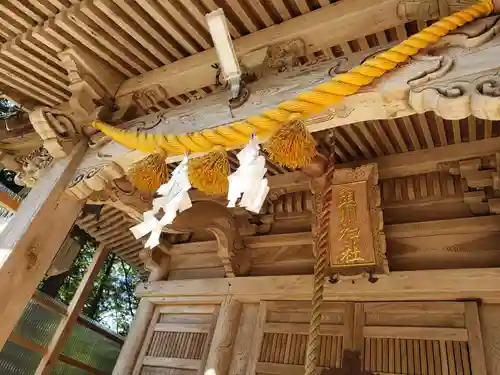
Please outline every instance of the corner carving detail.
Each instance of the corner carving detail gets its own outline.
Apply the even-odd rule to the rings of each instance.
[[[44,148],[55,158],[64,158],[68,155],[72,146],[76,144],[82,135],[81,128],[74,117],[64,112],[46,107],[38,107],[30,113],[30,120],[34,128],[42,139]]]
[[[15,183],[21,186],[25,186],[31,188],[35,186],[38,181],[45,173],[52,162],[53,158],[45,148],[42,147],[35,150],[23,157],[17,158],[17,163],[21,166],[21,170],[15,175],[14,179]]]

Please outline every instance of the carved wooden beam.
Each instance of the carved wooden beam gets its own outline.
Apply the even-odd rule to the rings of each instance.
[[[309,131],[317,131],[364,120],[394,118],[432,110],[447,119],[460,119],[470,115],[489,120],[499,120],[500,94],[497,87],[500,79],[498,72],[500,65],[496,56],[500,55],[500,36],[495,35],[500,29],[499,17],[495,16],[462,28],[445,38],[434,48],[417,56],[408,64],[399,68],[393,72],[323,113],[309,119],[307,123]],[[259,81],[252,86],[252,95],[245,105],[233,111],[233,118],[227,106],[227,98],[224,93],[210,96],[202,100],[174,109],[145,116],[124,124],[120,127],[140,130],[152,133],[177,134],[205,129],[232,122],[260,112],[330,79],[329,72],[333,65],[336,71],[347,69],[356,65],[366,57],[367,53],[358,53],[334,62],[328,62],[313,66],[302,67],[298,70],[285,73]],[[81,167],[80,182],[84,182],[86,174],[94,175],[112,160],[126,170],[133,163],[145,157],[144,153],[129,150],[114,141],[88,155]],[[176,161],[179,157],[172,157],[169,161]]]
[[[434,111],[446,119],[462,119],[472,114],[476,117],[493,120],[500,119],[500,114],[495,110],[499,100],[497,90],[499,62],[496,57],[500,50],[500,36],[495,35],[500,31],[499,16],[493,16],[463,27],[442,39],[439,43],[416,56],[407,64],[390,73],[324,113],[311,118],[308,123],[309,130],[316,131],[350,123],[374,119],[394,118],[427,111]],[[377,48],[319,64],[300,67],[293,71],[269,77],[258,81],[250,87],[252,93],[246,105],[229,112],[226,93],[215,94],[196,102],[139,118],[123,125],[124,128],[136,128],[155,133],[178,134],[212,128],[257,114],[316,86],[330,79],[332,74],[352,68],[381,48]]]
[[[69,84],[69,89],[72,94],[71,98],[60,106],[70,113],[77,117],[85,118],[95,111],[99,105],[107,104],[110,107],[115,94],[125,77],[125,76],[111,69],[100,60],[76,47],[72,47],[66,49],[58,54],[61,64],[68,72]]]
[[[323,7],[319,10],[302,15],[273,26],[236,39],[234,45],[236,54],[245,64],[245,56],[258,50],[270,51],[273,46],[285,47],[291,41],[300,39],[305,47],[304,55],[313,55],[314,52],[337,45],[342,45],[345,53],[351,52],[346,42],[373,34],[413,20],[425,21],[439,19],[475,2],[474,1],[442,0],[386,0],[375,2],[367,0],[353,0],[348,2],[340,2]],[[169,98],[214,85],[216,70],[211,66],[218,62],[216,50],[210,49],[130,79],[123,84],[117,94],[118,105],[126,108],[131,101],[150,101],[149,107],[138,103],[142,109],[153,108]]]

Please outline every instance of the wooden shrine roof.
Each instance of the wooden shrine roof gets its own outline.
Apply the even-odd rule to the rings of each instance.
[[[258,31],[297,17],[336,2],[325,0],[283,0],[261,1],[233,0],[175,0],[159,1],[137,0],[30,0],[29,4],[19,1],[5,1],[0,6],[0,74],[0,82],[15,91],[20,101],[56,106],[68,100],[71,95],[67,69],[61,61],[60,53],[69,48],[80,49],[107,66],[124,81],[117,96],[145,88],[153,76],[137,77],[142,74],[155,70],[161,72],[162,67],[212,48],[212,42],[204,18],[205,14],[220,7],[224,8],[232,37],[237,40]],[[349,30],[339,30],[341,43],[328,44],[329,35],[323,35],[321,39],[322,48],[316,48],[312,42],[313,50],[307,58],[312,58],[316,55],[338,56],[364,50],[396,40],[401,40],[425,26],[427,21],[440,15],[430,10],[428,15],[422,14],[415,16],[419,21],[403,23],[408,16],[403,5],[397,14],[383,15],[385,24],[391,26],[384,31],[369,22],[361,28],[350,23]],[[172,107],[206,95],[215,89],[215,69],[209,83],[204,76],[196,76],[200,83],[198,87],[192,78],[187,91],[171,90],[175,95],[169,96],[164,103],[165,107]],[[372,6],[370,2],[364,1],[366,10],[364,15],[358,14],[356,20],[362,17],[366,22],[369,12],[382,13],[384,6]],[[262,47],[258,44],[269,43],[268,39],[263,41],[256,37],[255,44],[239,48],[245,50]],[[396,9],[396,1],[385,0],[386,6]],[[208,67],[212,62],[211,57],[202,62]],[[363,7],[363,1],[358,1],[357,8]],[[339,39],[339,35],[331,35],[335,39]],[[356,38],[343,37],[350,34]],[[378,32],[369,32],[376,27]],[[296,30],[298,35],[304,30]]]

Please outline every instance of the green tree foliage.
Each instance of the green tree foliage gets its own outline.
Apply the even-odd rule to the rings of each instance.
[[[5,98],[0,98],[0,119],[7,119],[12,117],[17,116],[21,113],[22,113],[22,108],[16,103],[12,101]]]
[[[12,191],[16,193],[19,193],[23,188],[23,187],[16,184],[15,185],[14,179],[16,172],[5,169],[1,169],[0,172],[0,183],[11,190]]]
[[[141,281],[139,272],[111,252],[102,267],[94,283],[92,291],[83,308],[83,314],[116,332],[122,335],[126,335],[138,304],[138,300],[134,295],[135,286]],[[65,304],[69,304],[77,289],[90,263],[98,245],[94,239],[78,228],[74,228],[71,235],[80,242],[82,247],[70,270],[61,279],[55,281],[56,286],[50,284],[53,279],[61,276],[55,276],[47,279],[40,285],[40,290],[57,298]]]

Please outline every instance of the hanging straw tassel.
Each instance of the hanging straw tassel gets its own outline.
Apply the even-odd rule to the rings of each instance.
[[[271,161],[278,164],[292,169],[303,168],[307,166],[312,161],[316,154],[316,143],[312,136],[307,130],[303,121],[299,115],[294,115],[291,119],[280,128],[263,147],[268,154]]]
[[[144,159],[136,163],[129,169],[128,174],[132,184],[139,190],[146,193],[154,193],[163,184],[167,182],[169,175],[168,167],[166,161],[166,154],[162,152],[163,153],[155,153],[148,156]]]
[[[190,159],[188,165],[188,173],[191,185],[201,191],[211,195],[226,195],[228,191],[228,178],[230,171],[230,167],[226,150],[221,148],[201,157]]]

